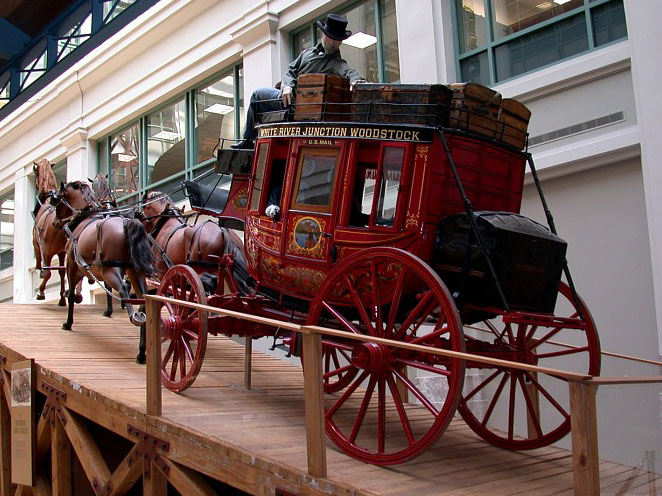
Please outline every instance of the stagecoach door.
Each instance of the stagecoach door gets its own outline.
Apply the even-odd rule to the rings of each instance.
[[[339,177],[339,170],[343,148],[341,142],[336,142],[335,146],[315,146],[310,144],[310,140],[301,140],[298,144],[295,157],[296,165],[292,178],[293,184],[287,226],[286,257],[294,263],[299,259],[306,262],[332,262],[335,257],[333,243],[333,228],[335,224],[334,194]]]

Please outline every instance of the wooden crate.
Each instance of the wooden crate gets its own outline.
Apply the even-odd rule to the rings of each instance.
[[[436,84],[388,84],[366,83],[364,84],[357,84],[352,92],[352,121],[361,122],[396,123],[428,125],[434,126],[439,125],[448,126],[450,104],[452,99],[452,91],[444,85]]]
[[[526,145],[527,133],[531,112],[526,106],[516,100],[507,98],[502,100],[498,119],[501,126],[499,139],[503,142],[522,150]]]
[[[499,112],[502,96],[497,92],[479,84],[470,83],[455,83],[447,85],[453,91],[452,108],[450,114],[449,126],[472,132],[486,137],[497,138],[501,127],[498,121]]]
[[[348,120],[350,95],[349,84],[349,79],[334,75],[313,73],[300,75],[298,79],[295,99],[294,120],[299,121],[339,121]]]

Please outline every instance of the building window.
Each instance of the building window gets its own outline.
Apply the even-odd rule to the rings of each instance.
[[[341,50],[342,57],[347,61],[349,66],[355,69],[369,81],[376,82],[397,83],[400,79],[399,58],[395,0],[367,0],[333,11],[347,16],[348,22],[348,29],[352,31],[353,35],[342,43]],[[321,39],[321,31],[314,22],[292,33],[291,40],[293,59],[304,49],[317,44]],[[324,22],[326,14],[318,19]]]
[[[207,173],[213,168],[215,148],[219,145],[219,138],[226,138],[223,146],[228,147],[239,135],[239,131],[244,119],[241,66],[237,65],[218,76],[186,92],[174,100],[142,116],[134,123],[101,140],[98,147],[100,171],[109,174],[111,186],[120,203],[129,203],[137,200],[147,191],[158,190],[168,193],[176,202],[184,198],[181,186],[182,181],[192,179],[216,183],[217,177]]]
[[[8,268],[13,266],[14,226],[14,192],[0,197],[0,270]]]
[[[535,70],[627,37],[623,0],[455,0],[454,5],[457,31],[458,67],[462,80],[489,85]]]

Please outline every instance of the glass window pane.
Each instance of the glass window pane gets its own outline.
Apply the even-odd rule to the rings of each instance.
[[[591,12],[595,46],[600,46],[607,43],[627,37],[627,30],[623,3],[621,0],[595,7]]]
[[[147,142],[147,173],[146,184],[152,184],[184,171],[186,162],[185,158],[186,154],[185,143],[186,115],[184,99],[176,103],[148,115],[147,120],[148,137]]]
[[[499,39],[562,14],[578,7],[583,6],[583,0],[568,0],[564,1],[546,0],[492,0],[493,10],[493,26],[495,39]]]
[[[487,51],[481,53],[460,61],[462,81],[467,82],[473,82],[488,86],[489,86],[490,82]]]
[[[122,197],[130,193],[138,191],[139,185],[139,127],[137,123],[111,136],[110,143],[110,167],[111,183],[115,190],[118,197]]]
[[[195,96],[196,108],[196,117],[195,124],[197,131],[197,164],[213,158],[212,153],[218,142],[219,136],[228,139],[235,138],[235,103],[234,94],[235,88],[234,79],[234,73],[230,72],[217,81],[202,89],[197,91]],[[224,147],[229,148],[233,141],[224,141]]]
[[[485,18],[484,0],[456,0],[457,12],[458,17],[457,24],[459,28],[460,53],[467,52],[484,45],[488,42]]]
[[[380,82],[377,54],[377,37],[375,21],[376,12],[374,1],[366,2],[346,11],[340,12],[348,18],[348,29],[352,31],[353,35],[342,43],[341,50],[342,57],[347,61],[349,66],[355,69],[365,78],[369,81],[376,82]]]
[[[13,193],[0,199],[0,270],[13,266],[14,227],[14,194]]]
[[[268,152],[268,143],[260,143],[258,150],[258,158],[254,181],[252,186],[250,210],[257,210],[259,209],[261,193],[262,193],[265,170],[266,163]]]
[[[313,152],[308,153],[304,156],[301,164],[300,177],[295,203],[301,205],[324,206],[329,206],[330,199],[335,170],[337,155],[322,154]]]
[[[293,50],[295,57],[302,51],[306,48],[312,47],[314,45],[314,41],[312,37],[312,29],[309,27],[293,35]]]
[[[588,50],[588,41],[585,18],[583,14],[567,19],[532,33],[525,35],[495,49],[495,55],[497,80],[500,81],[527,72]]]
[[[384,74],[384,82],[389,83],[397,83],[400,79],[399,56],[398,38],[395,0],[381,0],[381,7],[382,17],[381,21],[382,31],[382,35],[381,40],[383,52]]]
[[[381,181],[379,195],[376,224],[384,226],[392,226],[396,211],[399,186],[401,178],[402,167],[404,156],[404,148],[387,147],[384,152]]]

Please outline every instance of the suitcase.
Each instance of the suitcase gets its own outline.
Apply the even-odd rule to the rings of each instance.
[[[503,142],[521,150],[525,148],[528,133],[527,131],[531,113],[526,106],[514,99],[504,98],[501,103],[498,120],[501,126],[499,139]]]
[[[298,79],[294,105],[294,121],[347,121],[349,116],[350,87],[349,79],[334,75],[313,73],[300,75]]]
[[[503,212],[484,212],[475,212],[477,226],[487,253],[490,258],[509,306],[511,310],[550,313],[554,312],[558,291],[565,260],[567,243],[536,222],[521,215]],[[489,273],[487,263],[479,248],[466,214],[457,214],[442,219],[436,244],[434,267],[461,305],[503,308],[503,304]],[[484,319],[480,311],[465,310],[462,316],[464,324]]]
[[[448,126],[449,109],[453,93],[447,86],[439,84],[391,84],[363,83],[355,86],[352,92],[352,121],[357,122],[393,123],[414,124],[436,126]]]
[[[497,92],[479,84],[469,82],[448,84],[453,93],[452,106],[450,114],[450,126],[491,138],[498,138],[500,126],[498,120],[501,99],[501,95]]]

